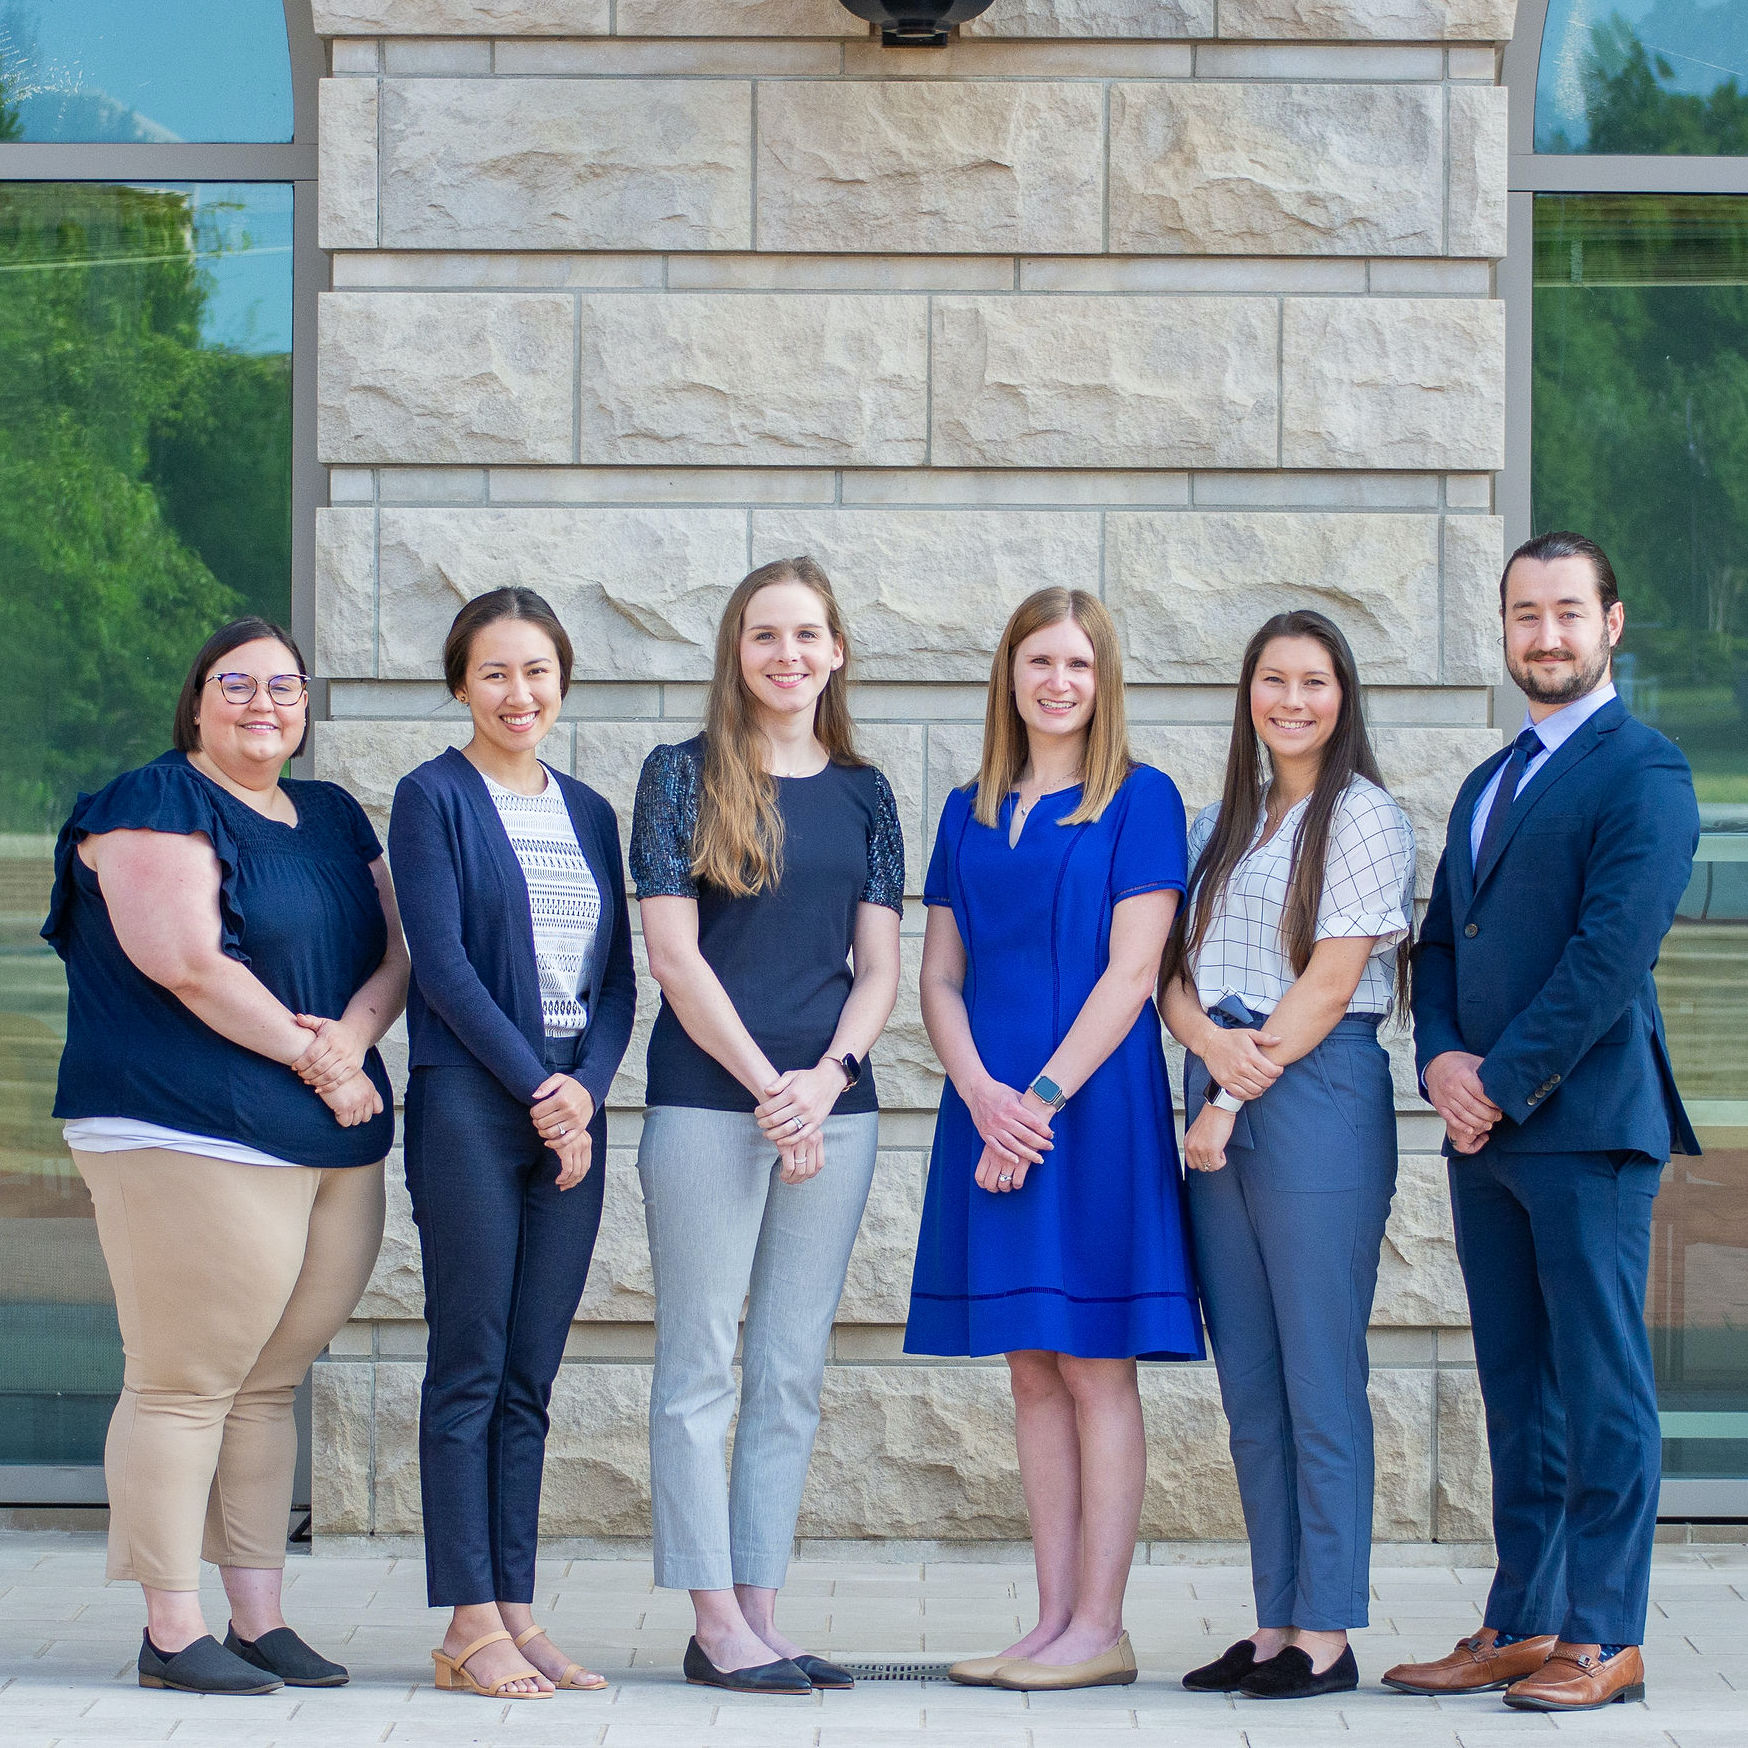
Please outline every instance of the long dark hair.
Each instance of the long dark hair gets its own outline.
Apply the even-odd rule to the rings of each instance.
[[[1287,895],[1280,926],[1283,948],[1296,976],[1304,974],[1314,948],[1332,822],[1343,793],[1356,775],[1382,788],[1383,781],[1366,731],[1357,665],[1345,635],[1331,619],[1314,610],[1297,610],[1274,616],[1255,633],[1244,651],[1220,809],[1213,831],[1191,871],[1185,904],[1179,909],[1162,964],[1161,994],[1174,978],[1189,979],[1191,964],[1206,938],[1233,872],[1252,844],[1268,787],[1264,775],[1264,749],[1252,720],[1250,698],[1255,673],[1267,645],[1279,638],[1310,638],[1320,643],[1330,658],[1341,695],[1337,721],[1325,748],[1312,794],[1294,834]],[[1395,1012],[1406,1012],[1410,940],[1403,941],[1397,950]]]
[[[174,748],[186,755],[200,750],[201,741],[198,718],[204,686],[219,662],[245,644],[255,641],[277,641],[290,652],[300,673],[308,675],[307,665],[296,642],[286,630],[264,617],[251,615],[231,621],[217,629],[200,648],[187,674],[173,716],[172,739]],[[304,732],[292,757],[301,755],[310,737],[307,694]]]

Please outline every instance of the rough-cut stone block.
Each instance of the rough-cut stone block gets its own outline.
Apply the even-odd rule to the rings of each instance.
[[[1283,333],[1282,464],[1288,467],[1494,469],[1502,465],[1504,421],[1504,306],[1500,302],[1462,299],[1345,299],[1287,299]]]
[[[1221,0],[1219,25],[1221,37],[1283,42],[1297,39],[1504,42],[1512,37],[1517,0]]]
[[[1500,517],[1463,515],[1444,519],[1444,680],[1451,685],[1498,685],[1504,682],[1498,584],[1504,561],[1504,523]]]
[[[1500,258],[1506,253],[1507,209],[1507,129],[1508,93],[1501,87],[1453,86],[1449,90],[1449,126],[1450,138],[1448,254]]]
[[[879,767],[892,789],[904,837],[905,871],[905,893],[915,895],[921,893],[926,865],[929,822],[925,821],[926,728],[919,724],[867,723],[857,726],[857,744],[862,755]]]
[[[822,508],[753,511],[753,562],[805,553],[815,556],[830,576],[855,640],[856,671],[868,679],[983,681],[1002,622],[1027,593],[1060,582],[1096,590],[1099,565],[1099,519],[1096,512]]]
[[[1438,254],[1443,248],[1444,160],[1443,95],[1438,87],[1416,84],[1156,83],[1115,85],[1111,94],[1110,248],[1117,252],[1211,255]]]
[[[327,507],[316,510],[316,673],[325,678],[361,678],[374,676],[376,656],[375,609],[375,513],[372,509]]]
[[[795,463],[888,466],[917,465],[926,453],[928,342],[925,300],[896,296],[682,293],[659,297],[599,294],[584,297],[582,460],[607,463],[779,465]]]
[[[934,301],[933,464],[1021,467],[1273,467],[1277,448],[1277,315],[1273,298],[1040,296],[1024,298],[941,297]]]
[[[418,1321],[424,1317],[424,1296],[420,1247],[400,1149],[389,1160],[386,1176],[387,1212],[383,1242],[372,1275],[353,1315],[357,1318],[393,1321]]]
[[[867,25],[833,0],[618,0],[616,30],[622,37],[861,37],[867,35]]]
[[[1425,897],[1444,845],[1446,824],[1452,802],[1465,774],[1499,749],[1500,737],[1496,728],[1479,726],[1463,728],[1439,727],[1375,727],[1371,735],[1386,785],[1408,815],[1416,833],[1418,891]]]
[[[1107,515],[1106,599],[1122,631],[1126,677],[1132,681],[1232,683],[1248,637],[1272,615],[1297,607],[1315,607],[1332,617],[1349,637],[1365,683],[1424,683],[1438,679],[1438,642],[1431,632],[1439,613],[1438,517],[1429,515],[1168,512]]]
[[[373,79],[323,79],[319,89],[320,173],[318,183],[318,235],[322,249],[375,248],[378,238],[378,85]]]
[[[1206,38],[1215,35],[1215,0],[998,0],[994,7],[959,27],[962,38],[985,37],[1015,39],[1061,38],[1134,39]]]
[[[879,1154],[869,1199],[853,1251],[836,1320],[843,1324],[901,1325],[907,1318],[911,1277],[920,1222],[927,1161],[926,1152],[883,1150]]]
[[[919,936],[909,935],[901,937],[899,987],[894,1011],[871,1055],[883,1108],[931,1111],[937,1107],[944,1076],[921,1018],[919,987],[922,942]]]
[[[746,512],[733,509],[634,508],[400,509],[381,512],[381,674],[387,678],[439,677],[442,642],[454,614],[465,601],[498,586],[525,585],[545,594],[573,637],[579,679],[708,679],[717,616],[725,596],[746,569]]]
[[[1368,1393],[1373,1418],[1376,1470],[1373,1533],[1377,1541],[1420,1541],[1430,1538],[1433,1472],[1434,1371],[1386,1368],[1372,1371]]]
[[[539,293],[519,295],[331,292],[320,299],[317,357],[320,459],[330,463],[566,462],[572,459],[572,378],[574,303],[570,296]]]
[[[626,79],[552,80],[413,79],[388,81],[383,91],[383,242],[390,247],[441,249],[731,249],[750,242],[751,85],[731,80]]]
[[[688,739],[695,731],[695,725],[681,720],[666,719],[658,721],[578,721],[572,773],[602,794],[614,809],[620,823],[622,842],[628,843],[638,781],[644,760],[655,745],[676,743]]]
[[[602,1221],[590,1267],[588,1283],[576,1316],[579,1321],[648,1322],[654,1318],[653,1284],[635,1150],[613,1145],[614,1118],[609,1114],[609,1144]]]
[[[385,843],[389,815],[396,786],[405,773],[451,746],[464,745],[472,736],[472,723],[465,718],[430,722],[332,721],[316,724],[313,743],[317,778],[338,783],[358,799]]]
[[[647,1537],[650,1533],[647,1432],[651,1367],[645,1364],[571,1362],[561,1366],[553,1390],[542,1492],[541,1530],[547,1536]]]
[[[1490,1542],[1492,1493],[1484,1408],[1477,1376],[1473,1369],[1441,1369],[1437,1376],[1438,1462],[1435,1535],[1443,1542]]]
[[[396,1361],[376,1364],[373,1406],[374,1485],[372,1529],[377,1534],[419,1534],[422,1528],[418,1431],[420,1389],[424,1368],[422,1361]]]
[[[1203,807],[1220,800],[1230,736],[1229,725],[1140,725],[1131,727],[1131,746],[1136,757],[1165,771],[1178,786],[1191,822]]]
[[[1376,1326],[1428,1328],[1466,1326],[1469,1320],[1468,1303],[1456,1257],[1444,1159],[1435,1154],[1404,1154],[1399,1158],[1397,1186],[1381,1253],[1377,1291],[1371,1322]]]
[[[1091,83],[874,81],[829,84],[793,81],[767,83],[760,90],[757,245],[760,249],[865,252],[1096,252],[1102,247],[1103,92]]]
[[[314,29],[321,36],[370,36],[387,35],[483,37],[516,34],[559,36],[606,35],[610,29],[611,0],[313,0]]]
[[[312,1368],[311,1515],[314,1535],[361,1535],[371,1531],[372,1479],[370,1458],[374,1364],[353,1364],[328,1361]]]

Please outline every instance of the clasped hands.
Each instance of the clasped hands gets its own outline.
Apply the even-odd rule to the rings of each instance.
[[[780,1181],[787,1184],[799,1183],[818,1174],[825,1162],[824,1123],[848,1084],[847,1072],[838,1061],[828,1057],[810,1069],[786,1071],[769,1084],[754,1113],[762,1133],[777,1148]]]
[[[1452,1147],[1461,1154],[1473,1154],[1486,1144],[1493,1127],[1504,1114],[1488,1095],[1478,1073],[1483,1058],[1463,1051],[1445,1051],[1429,1062],[1423,1077],[1428,1099],[1445,1123]]]
[[[556,1179],[558,1190],[565,1191],[582,1181],[592,1166],[592,1141],[588,1130],[596,1108],[590,1092],[570,1074],[554,1073],[536,1088],[530,1116],[539,1135],[559,1160],[560,1169]]]
[[[340,1126],[349,1127],[370,1121],[384,1109],[380,1093],[362,1067],[370,1044],[344,1020],[297,1013],[294,1018],[298,1026],[315,1035],[303,1054],[290,1065],[299,1078],[322,1098]]]
[[[1278,1035],[1257,1029],[1214,1027],[1199,1053],[1210,1074],[1208,1100],[1186,1131],[1184,1155],[1187,1168],[1205,1172],[1219,1171],[1226,1163],[1226,1148],[1234,1128],[1237,1113],[1221,1109],[1211,1102],[1214,1093],[1223,1088],[1246,1101],[1263,1095],[1284,1070],[1263,1051],[1282,1042]]]
[[[1028,1089],[1023,1093],[993,1079],[967,1097],[967,1107],[984,1145],[973,1179],[979,1188],[994,1193],[1007,1193],[1022,1188],[1031,1166],[1042,1163],[1043,1154],[1054,1148],[1051,1108]]]

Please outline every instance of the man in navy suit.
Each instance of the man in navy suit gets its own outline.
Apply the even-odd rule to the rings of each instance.
[[[1497,1568],[1482,1629],[1437,1663],[1397,1666],[1383,1679],[1401,1690],[1442,1695],[1505,1688],[1505,1704],[1524,1710],[1577,1711],[1643,1695],[1642,1641],[1660,1476],[1660,1429],[1644,1315],[1653,1199],[1670,1153],[1700,1151],[1675,1087],[1651,971],[1689,877],[1700,828],[1689,766],[1676,746],[1628,714],[1609,677],[1625,614],[1609,559],[1583,535],[1542,534],[1514,553],[1500,585],[1506,665],[1529,704],[1517,741],[1467,776],[1456,800],[1416,954],[1413,1005],[1421,1085],[1445,1123],[1457,1248],[1467,1287],[1491,1458]]]

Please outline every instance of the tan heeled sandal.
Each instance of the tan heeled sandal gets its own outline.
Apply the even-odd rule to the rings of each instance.
[[[509,1690],[514,1681],[542,1679],[537,1671],[531,1667],[502,1678],[490,1686],[484,1686],[464,1667],[468,1660],[484,1647],[500,1641],[516,1643],[507,1631],[499,1630],[477,1639],[457,1656],[451,1657],[439,1648],[431,1653],[435,1667],[435,1684],[438,1689],[464,1692],[501,1700],[544,1699],[552,1696],[548,1691],[514,1692]]]
[[[597,1691],[609,1685],[606,1677],[588,1670],[578,1663],[571,1662],[554,1682],[555,1688],[576,1691]],[[533,1638],[544,1634],[545,1629],[537,1624],[533,1624],[514,1638],[513,1643],[518,1651]],[[572,1680],[573,1675],[588,1678],[580,1680]]]

